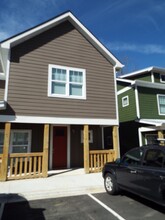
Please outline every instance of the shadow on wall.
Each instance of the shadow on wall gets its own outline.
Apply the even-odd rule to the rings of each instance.
[[[0,194],[0,219],[3,220],[15,220],[13,219],[20,220],[32,220],[34,219],[45,220],[45,218],[43,212],[46,209],[39,208],[35,209],[30,207],[29,202],[23,197],[17,194]]]

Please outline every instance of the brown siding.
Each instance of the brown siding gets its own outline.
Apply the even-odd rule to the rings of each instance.
[[[0,101],[3,101],[4,99],[5,83],[5,81],[4,80],[0,80]]]
[[[88,41],[68,22],[64,23],[43,33],[34,38],[27,41],[12,49],[11,58],[10,75],[9,82],[8,103],[9,105],[17,115],[49,116],[54,117],[70,117],[93,118],[109,118],[116,119],[115,103],[114,82],[113,67]],[[84,100],[57,98],[47,97],[48,83],[48,65],[50,64],[61,65],[86,69],[87,93],[87,99]]]
[[[16,130],[20,129],[29,130],[33,131],[32,132],[31,147],[31,152],[42,152],[43,150],[43,137],[44,125],[38,124],[18,124],[12,123],[11,126],[11,130],[17,129]],[[4,129],[5,128],[5,124],[4,123],[0,123],[0,129]]]

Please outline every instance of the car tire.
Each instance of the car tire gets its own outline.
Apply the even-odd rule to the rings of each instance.
[[[104,186],[108,194],[113,195],[117,194],[119,190],[118,187],[118,185],[115,178],[112,174],[108,173],[105,175],[104,182]]]

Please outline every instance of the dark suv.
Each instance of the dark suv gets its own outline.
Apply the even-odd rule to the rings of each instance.
[[[153,145],[154,146],[148,145],[150,146],[145,146],[132,149],[125,154],[122,159],[118,159],[114,162],[105,164],[102,173],[104,180],[104,185],[107,192],[112,195],[118,193],[120,188],[131,192],[138,195],[146,198],[164,206],[165,206],[165,146]]]

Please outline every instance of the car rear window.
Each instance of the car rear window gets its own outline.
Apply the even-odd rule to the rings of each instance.
[[[149,149],[149,151],[148,149],[144,158],[143,164],[144,166],[159,167],[165,167],[165,153],[162,151],[158,149]]]

